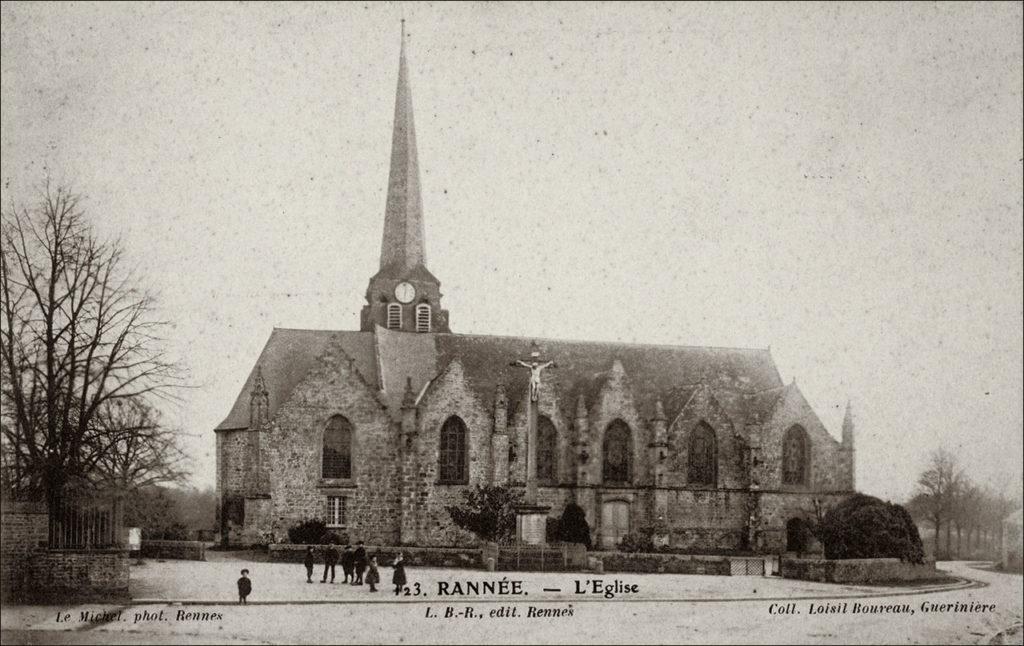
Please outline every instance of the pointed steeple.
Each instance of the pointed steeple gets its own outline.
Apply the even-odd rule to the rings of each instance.
[[[418,161],[411,91],[406,53],[405,22],[403,18],[402,23],[401,45],[393,127],[392,146],[384,231],[380,259],[380,269],[403,272],[425,263],[424,230]]]
[[[450,332],[448,311],[442,308],[440,282],[426,267],[424,226],[418,158],[407,56],[405,25],[403,21],[394,117],[390,170],[379,269],[370,279],[366,294],[366,305],[362,308],[360,330],[373,331],[379,326],[390,330],[421,333]]]

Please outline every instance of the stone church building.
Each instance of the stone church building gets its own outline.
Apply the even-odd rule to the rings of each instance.
[[[528,354],[534,339],[454,333],[443,305],[440,282],[427,267],[412,99],[403,37],[399,68],[389,180],[379,269],[369,280],[359,331],[274,329],[224,421],[215,429],[221,539],[234,544],[284,538],[290,525],[315,517],[353,538],[373,544],[446,546],[473,543],[473,536],[453,526],[445,507],[459,502],[463,491],[476,485],[525,483],[529,372],[509,363]],[[849,407],[839,443],[831,436],[794,383],[784,384],[768,349],[649,345],[536,339],[543,358],[557,361],[557,369],[545,372],[538,401],[537,468],[539,499],[557,517],[571,501],[584,508],[596,544],[612,549],[627,533],[650,529],[659,543],[690,549],[775,551],[800,548],[804,522],[854,491],[854,441]]]

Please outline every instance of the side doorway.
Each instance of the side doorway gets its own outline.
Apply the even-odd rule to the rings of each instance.
[[[622,500],[615,500],[602,503],[601,530],[601,549],[612,550],[617,549],[619,542],[630,532],[630,515],[629,502]]]

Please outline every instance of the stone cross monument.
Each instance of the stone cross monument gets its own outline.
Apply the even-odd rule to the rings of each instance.
[[[524,503],[516,508],[517,520],[517,542],[529,544],[544,544],[546,537],[546,520],[549,507],[537,504],[537,442],[538,406],[542,372],[549,368],[558,368],[553,361],[541,362],[538,344],[532,343],[530,359],[513,361],[510,365],[527,368],[530,372],[528,404],[528,421],[526,467],[526,494]]]

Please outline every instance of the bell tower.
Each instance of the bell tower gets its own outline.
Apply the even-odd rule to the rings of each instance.
[[[375,325],[407,332],[449,332],[448,311],[441,309],[440,283],[426,267],[423,214],[411,90],[407,65],[405,24],[403,19],[388,189],[379,270],[370,280],[366,294],[367,303],[361,311],[361,330],[371,331]]]

